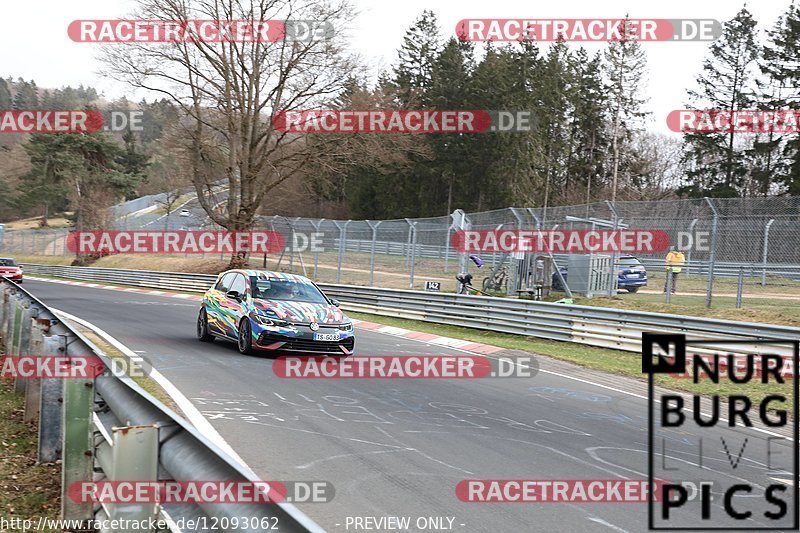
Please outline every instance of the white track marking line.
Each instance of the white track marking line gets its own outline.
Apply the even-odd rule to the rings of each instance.
[[[173,399],[195,428],[221,449],[246,468],[255,476],[252,470],[185,395],[170,381],[152,366],[149,376],[161,386],[171,399]],[[57,314],[71,321],[81,325],[93,331],[107,342],[133,360],[142,360],[140,356],[109,334],[95,325],[78,317],[54,308],[50,308]]]
[[[586,519],[605,526],[619,533],[630,533],[626,530],[621,528],[598,517],[591,516]]]

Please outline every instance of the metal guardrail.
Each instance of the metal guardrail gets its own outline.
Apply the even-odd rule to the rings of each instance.
[[[115,362],[81,333],[59,318],[54,311],[16,284],[0,279],[0,333],[6,356],[54,356],[74,358],[90,357],[102,359],[105,369],[97,377],[15,379],[15,390],[25,395],[25,421],[39,420],[38,458],[42,462],[62,461],[62,518],[68,520],[130,520],[164,520],[172,531],[202,530],[255,532],[264,530],[259,524],[269,523],[271,528],[291,532],[323,530],[291,504],[202,503],[161,505],[145,504],[91,504],[73,500],[67,491],[77,483],[120,480],[199,482],[259,482],[253,473],[228,455],[186,421],[152,396],[126,375],[113,370]],[[197,527],[189,529],[185,526],[188,520],[194,520]],[[217,523],[218,529],[200,528],[203,518],[205,527]]]
[[[345,309],[379,315],[414,319],[433,323],[446,324],[576,343],[628,351],[641,351],[641,332],[683,333],[695,339],[747,338],[758,339],[800,339],[800,328],[766,324],[729,321],[717,319],[588,306],[572,305],[523,300],[407,290],[331,284],[318,284],[327,294],[340,300]],[[100,268],[24,264],[27,274],[38,274],[96,282],[109,282],[148,288],[200,292],[206,291],[217,277],[212,275]],[[763,346],[743,346],[740,351],[759,353]]]

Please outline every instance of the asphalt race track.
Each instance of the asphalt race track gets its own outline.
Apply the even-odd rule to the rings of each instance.
[[[50,306],[89,320],[150,361],[196,405],[211,423],[256,473],[266,480],[326,480],[333,483],[337,494],[331,503],[299,504],[299,508],[329,531],[364,531],[353,526],[353,517],[411,516],[412,531],[419,516],[453,518],[451,530],[469,532],[569,531],[630,532],[647,530],[647,503],[465,503],[456,499],[455,484],[464,479],[647,479],[647,407],[640,382],[589,372],[566,364],[539,360],[543,371],[533,378],[465,380],[288,380],[275,377],[272,357],[240,355],[231,342],[200,343],[194,338],[198,302],[155,296],[26,280],[24,287]],[[460,352],[411,340],[363,330],[356,333],[359,355],[464,354]],[[765,436],[750,430],[752,438],[735,472],[736,478],[762,487],[772,479],[790,477],[765,471]],[[731,481],[732,474],[715,470],[729,461],[719,443],[726,429],[710,429],[705,434],[705,480]],[[696,434],[674,431],[668,456],[684,463],[697,461]],[[770,508],[753,494],[734,499],[734,504],[758,509],[741,527],[768,526],[760,510]],[[722,518],[721,496],[716,495],[711,512],[720,517],[713,525],[730,525]],[[734,459],[742,439],[733,444]]]

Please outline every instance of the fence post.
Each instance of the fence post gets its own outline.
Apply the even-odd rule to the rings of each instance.
[[[744,268],[740,267],[738,275],[737,291],[736,302],[736,307],[737,309],[742,307],[743,280],[744,278]]]
[[[341,272],[343,257],[346,245],[346,230],[348,226],[352,220],[348,220],[341,226],[338,221],[333,221],[339,230],[339,243],[336,284],[339,284],[341,279]]]
[[[666,271],[665,292],[665,303],[670,305],[671,301],[671,297],[672,289],[674,281],[673,275],[673,271],[671,269]]]
[[[511,263],[513,268],[509,267],[509,275],[507,278],[507,288],[506,292],[508,297],[516,293],[517,290],[522,288],[522,280],[523,276],[527,277],[527,272],[521,272],[521,270],[526,269],[527,262],[525,253],[522,253],[523,260],[518,263],[515,260],[515,253],[510,254],[512,259]],[[522,231],[524,223],[523,217],[518,213],[517,208],[511,207],[509,210],[515,218],[517,222],[517,228],[518,234]],[[511,282],[513,279],[513,285]]]
[[[466,215],[464,211],[460,209],[456,209],[451,216],[453,219],[452,228],[456,231],[469,229],[469,223]],[[467,261],[467,254],[464,252],[458,252],[458,265],[457,274],[466,273],[468,264]],[[457,281],[456,284],[456,291],[458,292],[462,287],[461,283]]]
[[[405,267],[410,268],[411,245],[412,241],[412,233],[413,233],[411,225],[409,225],[408,230],[404,257],[405,261]]]
[[[717,242],[718,212],[713,202],[710,198],[706,197],[704,199],[712,210],[713,214],[712,225],[711,248],[709,257],[707,290],[706,299],[706,307],[711,309],[712,301],[716,248]]]
[[[686,263],[685,274],[687,278],[691,276],[691,261],[692,251],[694,247],[694,229],[699,219],[695,218],[690,222],[688,230],[691,235],[692,239],[692,246],[689,247],[686,258]]]
[[[313,276],[316,281],[317,277],[319,252],[318,249],[315,249],[314,254],[314,261]],[[320,229],[325,219],[323,218],[316,223],[312,222],[313,227],[314,225],[315,232],[320,233]]]
[[[41,388],[40,393],[38,458],[39,462],[53,462],[61,457],[62,428],[63,424],[62,413],[63,391],[63,379],[57,378],[40,378]],[[53,335],[43,337],[43,357],[63,357],[66,352],[66,335]]]
[[[611,297],[616,296],[617,290],[617,277],[616,273],[618,268],[618,256],[617,252],[612,252],[611,265],[609,270],[608,289],[608,296]],[[606,203],[612,215],[613,225],[613,229],[616,233],[618,229],[619,219],[618,213],[613,202],[608,200],[607,199]]]
[[[450,218],[450,222],[447,227],[445,231],[445,246],[444,269],[445,274],[448,272],[448,268],[450,249],[450,242],[451,238],[450,233],[453,228],[453,221],[456,215],[456,211],[453,212],[455,213],[449,214]]]
[[[763,244],[762,261],[762,276],[761,283],[762,287],[766,287],[766,274],[768,255],[768,250],[769,234],[771,226],[775,221],[775,219],[771,219],[765,224]]]
[[[417,234],[417,227],[416,229],[417,222],[411,222],[409,218],[405,218],[411,229],[412,234],[411,253],[410,259],[411,263],[410,268],[410,275],[409,288],[413,289],[414,283],[415,268],[416,258]]]
[[[373,224],[373,222],[369,220],[364,221],[368,224],[372,231],[371,253],[370,264],[370,274],[369,285],[370,287],[374,286],[375,253],[376,242],[377,236],[377,230],[380,225],[383,221],[379,221]]]

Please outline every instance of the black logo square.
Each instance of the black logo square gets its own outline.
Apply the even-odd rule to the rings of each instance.
[[[662,373],[684,373],[686,368],[686,339],[684,334],[657,334],[642,332],[642,372],[647,374]],[[667,354],[672,354],[672,358],[667,358]],[[654,364],[654,356],[658,358]],[[674,346],[674,354],[671,347]]]

